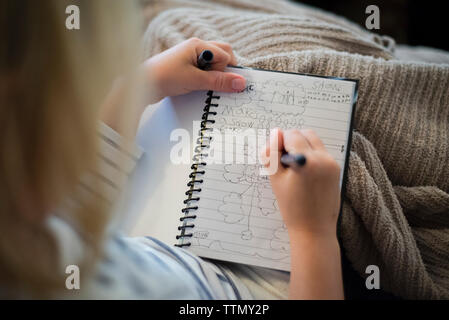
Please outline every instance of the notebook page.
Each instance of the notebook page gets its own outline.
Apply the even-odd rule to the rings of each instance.
[[[268,176],[260,174],[260,164],[256,162],[260,151],[265,144],[271,128],[278,127],[283,129],[296,128],[312,128],[323,141],[327,149],[344,169],[345,158],[349,134],[355,87],[356,82],[265,71],[231,68],[230,71],[242,74],[247,80],[247,88],[244,92],[235,94],[215,93],[221,97],[213,102],[218,104],[218,108],[210,108],[218,113],[210,117],[215,123],[207,125],[215,130],[239,133],[244,139],[216,139],[215,134],[208,150],[207,164],[202,180],[200,198],[194,222],[195,226],[189,249],[201,256],[211,258],[283,270],[290,270],[290,250],[287,231],[270,185]],[[223,162],[216,161],[221,153]],[[238,156],[241,162],[235,163]],[[234,163],[228,159],[233,157]]]
[[[125,191],[123,212],[126,212],[126,220],[122,230],[132,236],[151,236],[169,245],[176,244],[176,237],[179,233],[176,227],[182,223],[178,220],[182,215],[181,210],[184,206],[183,201],[186,197],[184,193],[188,188],[185,183],[191,170],[190,163],[173,163],[170,156],[172,147],[179,142],[171,139],[171,135],[175,130],[184,129],[192,138],[194,134],[192,124],[201,118],[206,92],[202,91],[181,96],[166,98],[156,105],[148,107],[142,117],[137,137],[137,142],[145,151],[136,168]]]

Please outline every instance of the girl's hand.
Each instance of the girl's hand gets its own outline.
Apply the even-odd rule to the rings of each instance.
[[[236,59],[229,44],[212,41],[205,41],[195,38],[191,38],[147,60],[144,64],[150,79],[150,83],[156,87],[156,96],[153,100],[157,101],[167,96],[174,96],[183,94],[198,90],[212,90],[226,92],[237,92],[242,91],[247,84],[243,76],[234,73],[222,72],[227,65],[237,65]],[[211,50],[214,56],[209,71],[200,70],[197,66],[197,59],[203,50]]]
[[[327,151],[319,138],[311,130],[290,130],[283,132],[275,129],[271,134],[270,141],[267,151],[272,153],[268,160],[277,165],[277,170],[270,178],[273,190],[277,198],[279,207],[287,228],[290,240],[291,256],[291,265],[289,297],[293,299],[344,299],[344,294],[341,267],[340,249],[336,233],[336,227],[339,209],[340,198],[339,177],[340,167]],[[281,167],[280,158],[283,150],[292,153],[300,153],[306,156],[306,164],[302,167],[295,169]]]
[[[267,147],[266,155],[274,150],[276,154],[269,157],[270,161],[277,161],[277,170],[270,177],[272,187],[277,199],[280,210],[291,238],[309,236],[315,239],[324,237],[336,239],[336,226],[340,205],[340,190],[339,185],[340,169],[338,164],[326,150],[322,142],[312,130],[290,130],[283,132],[277,128],[271,132],[270,143]],[[279,160],[283,150],[292,153],[300,153],[306,156],[306,164],[302,167],[296,169],[283,167]]]

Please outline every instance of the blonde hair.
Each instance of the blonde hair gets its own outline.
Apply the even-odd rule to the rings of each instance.
[[[90,169],[95,168],[97,159],[97,129],[100,107],[115,79],[135,68],[139,59],[139,17],[135,1],[81,0],[76,1],[50,0],[45,1],[23,0],[7,0],[0,3],[0,92],[0,288],[9,297],[21,297],[25,292],[27,297],[51,297],[64,287],[66,275],[59,268],[59,256],[57,243],[45,222],[48,214],[64,204],[67,197],[75,192],[81,176]],[[88,248],[83,265],[91,267],[99,253],[110,206],[96,197],[84,201],[80,207],[61,217],[74,227]],[[66,6],[76,4],[80,10],[80,30],[68,30],[64,24],[68,16],[65,12]]]

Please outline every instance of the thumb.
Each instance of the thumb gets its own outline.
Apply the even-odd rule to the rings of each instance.
[[[272,176],[282,172],[286,169],[281,166],[280,160],[282,153],[284,149],[283,138],[283,133],[279,128],[275,128],[271,130],[270,137],[268,144],[266,148],[260,156],[262,161],[265,167],[265,174]]]
[[[239,92],[245,89],[246,85],[246,81],[244,77],[240,75],[234,73],[217,71],[205,71],[199,70],[200,74],[200,86],[202,90],[211,90],[225,92]]]
[[[273,128],[270,133],[270,139],[269,144],[270,148],[269,161],[269,168],[270,174],[274,174],[285,171],[280,162],[281,157],[284,149],[283,132],[278,128]]]

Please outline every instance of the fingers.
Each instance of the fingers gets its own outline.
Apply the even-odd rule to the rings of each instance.
[[[326,150],[326,149],[322,141],[314,131],[309,129],[303,129],[305,130],[301,130],[302,135],[307,139],[312,148],[312,149],[319,150]]]
[[[197,68],[196,74],[197,84],[200,90],[212,90],[222,92],[239,92],[245,89],[246,85],[246,81],[244,77],[238,74],[228,72],[214,71],[204,71]]]
[[[297,154],[301,153],[303,154],[312,149],[312,147],[305,136],[298,130],[286,130],[284,133],[284,147],[286,151],[290,153]]]
[[[286,151],[292,153],[305,153],[309,150],[322,150],[327,151],[322,141],[313,130],[307,129],[302,130],[289,130],[285,131],[284,136],[284,143]]]
[[[210,70],[214,70],[223,71],[228,64],[230,64],[233,57],[232,55],[220,47],[212,44],[209,42],[202,41],[200,44],[195,47],[197,58],[201,53],[202,51],[206,50],[210,50],[213,54],[213,59],[212,61]]]
[[[231,59],[230,60],[228,64],[231,65],[237,65],[237,60],[232,50],[232,48],[230,44],[221,42],[213,41],[209,41],[211,44],[216,46],[220,48],[229,54]]]
[[[266,166],[272,167],[273,161],[277,163],[280,171],[285,170],[285,169],[280,163],[280,158],[285,149],[288,153],[310,155],[310,151],[315,150],[326,150],[323,143],[313,130],[305,129],[307,130],[298,130],[294,129],[282,131],[276,128],[272,130],[270,137],[270,141],[265,150],[261,154],[262,163]]]
[[[203,50],[210,50],[214,55],[211,66],[211,70],[216,70],[223,71],[227,65],[236,65],[237,61],[235,56],[230,45],[226,43],[214,41],[204,41],[196,38],[192,38],[188,40],[189,44],[194,47],[197,58]]]
[[[190,38],[187,43],[194,48],[195,55],[194,60],[205,50],[209,50],[214,54],[211,67],[207,72],[199,69],[193,71],[196,79],[199,80],[195,83],[198,87],[195,89],[204,90],[211,90],[223,92],[239,92],[245,89],[246,85],[246,81],[244,77],[238,74],[223,71],[227,65],[238,64],[229,44],[215,41],[205,41],[195,38]],[[196,59],[194,64],[196,66]]]

